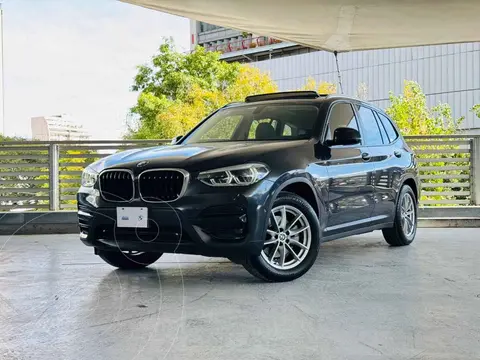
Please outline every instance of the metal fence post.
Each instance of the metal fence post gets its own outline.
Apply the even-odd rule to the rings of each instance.
[[[49,207],[50,211],[55,211],[59,210],[59,202],[60,198],[59,187],[59,144],[49,144]]]
[[[472,205],[480,205],[480,136],[476,136],[472,138],[471,155],[471,187],[472,201]]]

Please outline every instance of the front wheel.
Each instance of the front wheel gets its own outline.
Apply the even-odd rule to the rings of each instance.
[[[301,197],[292,193],[282,192],[274,202],[268,221],[266,238],[260,255],[247,257],[242,265],[253,275],[265,281],[278,282],[294,280],[307,272],[315,262],[318,254],[320,243],[320,233],[318,217],[309,203]]]
[[[103,261],[115,267],[122,269],[130,270],[135,269],[139,269],[143,268],[152,264],[159,259],[162,255],[162,253],[152,253],[129,251],[112,251],[98,250],[97,248],[97,253]]]
[[[393,228],[383,229],[382,231],[386,242],[392,246],[403,246],[408,245],[414,240],[417,229],[417,204],[415,195],[411,187],[405,184],[401,189],[396,206],[396,212]]]

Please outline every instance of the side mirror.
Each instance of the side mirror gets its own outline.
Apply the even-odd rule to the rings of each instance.
[[[351,145],[360,144],[361,142],[361,135],[359,131],[355,129],[346,127],[338,127],[334,132],[333,140],[333,144],[331,145]]]
[[[174,137],[171,141],[171,145],[174,145],[178,143],[183,137],[183,135],[181,135]]]

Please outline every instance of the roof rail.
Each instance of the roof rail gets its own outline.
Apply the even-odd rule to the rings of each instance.
[[[250,102],[266,101],[270,100],[291,99],[315,99],[321,96],[327,96],[325,95],[320,95],[315,91],[290,91],[286,92],[281,92],[265,94],[253,95],[245,97],[245,102],[249,103]]]

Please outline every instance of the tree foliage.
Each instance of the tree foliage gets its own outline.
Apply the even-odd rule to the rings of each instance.
[[[187,54],[178,52],[175,47],[172,40],[166,40],[159,48],[158,53],[154,55],[149,64],[143,65],[138,67],[138,71],[131,90],[143,93],[149,93],[158,98],[164,97],[171,100],[181,100],[188,96],[192,86],[196,85],[203,89],[210,90],[222,90],[235,81],[240,67],[239,63],[227,63],[219,60],[220,53],[216,52],[208,52],[202,47],[198,47],[192,52]]]
[[[397,96],[390,93],[391,105],[385,110],[395,121],[404,135],[450,135],[459,133],[459,127],[464,118],[454,119],[449,105],[442,103],[429,108],[426,97],[418,83],[411,81],[405,81],[403,94]],[[469,166],[468,154],[456,153],[460,146],[449,144],[449,139],[425,145],[415,146],[414,148],[421,163],[420,171],[422,175],[435,176],[423,182],[422,200],[438,201],[447,199],[454,200],[468,200],[468,196],[460,195],[449,195],[456,191],[463,191],[468,188],[465,183],[455,178],[448,177],[442,178],[446,174],[444,168],[454,166]],[[454,169],[448,171],[448,175],[468,175],[468,171]],[[437,153],[430,153],[433,149]],[[424,170],[427,168],[436,170]]]
[[[337,91],[336,85],[328,82],[322,81],[318,84],[317,83],[313,78],[308,78],[305,85],[300,89],[303,90],[309,90],[316,91],[320,94],[335,94]]]
[[[477,104],[473,106],[471,110],[479,119],[480,117],[480,104]]]
[[[390,92],[390,106],[385,110],[397,124],[404,135],[445,135],[457,133],[460,125],[465,118],[453,119],[451,108],[448,104],[442,103],[429,108],[426,98],[418,82],[405,80],[403,94],[397,96]]]
[[[135,139],[169,138],[186,133],[208,114],[229,102],[243,101],[246,96],[256,93],[276,92],[277,87],[267,74],[262,73],[257,69],[249,66],[236,63],[227,63],[219,60],[219,53],[209,52],[199,46],[191,54],[178,53],[171,42],[167,42],[160,47],[159,53],[155,55],[150,64],[139,67],[132,90],[140,92],[136,106],[132,108],[132,113],[139,117],[134,127],[130,127],[127,137]]]

